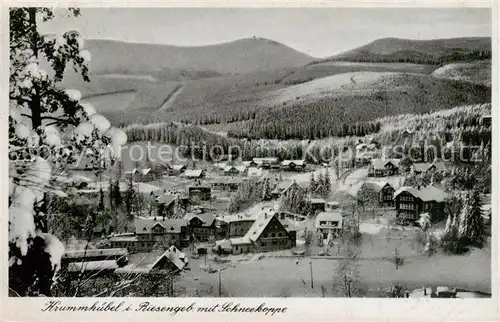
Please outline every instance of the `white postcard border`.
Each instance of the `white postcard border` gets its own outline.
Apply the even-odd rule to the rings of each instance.
[[[460,321],[490,321],[499,319],[499,290],[498,267],[499,224],[495,214],[493,219],[492,256],[492,297],[488,299],[389,299],[303,298],[111,298],[8,298],[8,247],[7,242],[8,216],[7,191],[8,161],[5,157],[0,160],[2,181],[0,206],[3,210],[0,219],[2,238],[1,244],[2,260],[1,278],[2,282],[2,312],[1,319],[5,321],[156,321],[170,320],[207,321],[229,320],[238,321],[249,320],[262,321],[273,320],[286,321],[290,320],[313,321],[378,321],[382,320],[429,321],[445,320]],[[308,7],[453,7],[492,7],[493,15],[492,33],[493,57],[492,61],[493,147],[493,169],[492,206],[494,215],[499,208],[500,175],[499,140],[499,69],[498,58],[500,5],[498,1],[414,1],[410,0],[398,1],[229,1],[222,2],[204,1],[92,1],[28,1],[18,0],[4,2],[2,8],[2,23],[0,31],[2,37],[1,66],[9,66],[8,53],[8,6],[68,6],[91,7],[103,6],[110,7],[120,6],[135,7]],[[255,313],[209,313],[181,312],[174,315],[166,312],[137,312],[133,310],[146,300],[157,306],[189,306],[192,302],[198,307],[232,302],[244,307],[257,307],[264,302],[267,307],[286,308],[285,312],[273,314]],[[123,301],[121,308],[125,309],[130,305],[133,311],[109,312],[42,312],[48,301],[60,301],[65,305],[91,305],[95,302],[113,301],[116,305]],[[8,75],[7,68],[0,68],[2,77],[1,96],[0,123],[4,133],[0,138],[0,152],[3,157],[7,155],[8,146],[5,134],[8,127]]]

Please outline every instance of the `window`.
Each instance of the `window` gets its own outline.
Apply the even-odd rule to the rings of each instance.
[[[271,237],[275,237],[275,233],[271,233]]]

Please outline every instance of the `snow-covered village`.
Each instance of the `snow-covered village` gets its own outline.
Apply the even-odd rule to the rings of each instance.
[[[292,32],[281,35],[279,23],[258,11],[248,24],[249,31],[235,23],[224,10],[206,11],[214,26],[191,10],[162,9],[121,11],[115,8],[56,9],[19,7],[9,9],[10,31],[8,257],[9,296],[90,297],[356,297],[389,298],[491,298],[491,188],[492,184],[491,21],[473,10],[462,16],[464,36],[436,20],[434,30],[422,27],[422,38],[415,38],[419,25],[399,28],[378,10],[361,19],[377,26],[366,37],[329,43],[320,30],[339,31],[311,13],[310,38],[290,25]],[[122,28],[120,21],[127,19],[130,26]],[[346,21],[344,28],[357,28]]]

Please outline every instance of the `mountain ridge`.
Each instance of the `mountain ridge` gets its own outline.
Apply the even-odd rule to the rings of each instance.
[[[242,38],[234,41],[204,46],[182,46],[128,42],[104,39],[86,39],[86,47],[95,57],[91,63],[93,73],[154,74],[160,74],[166,70],[186,70],[209,71],[220,74],[241,74],[266,70],[302,66],[314,60],[315,58],[276,41],[263,38]]]

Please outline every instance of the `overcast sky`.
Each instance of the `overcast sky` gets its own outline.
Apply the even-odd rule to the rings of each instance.
[[[193,8],[189,9],[157,8],[101,8],[97,9],[85,8],[81,10],[82,16],[77,18],[67,18],[58,14],[56,19],[41,26],[42,32],[58,32],[74,29],[80,31],[85,38],[113,39],[133,42],[156,43],[185,46],[194,46],[214,44],[255,36],[272,39],[315,57],[323,57],[342,52],[367,43],[377,38],[388,37],[419,39],[427,39],[474,36],[491,36],[491,13],[489,9],[353,9],[346,8],[254,9],[229,9],[225,8],[211,9]]]

